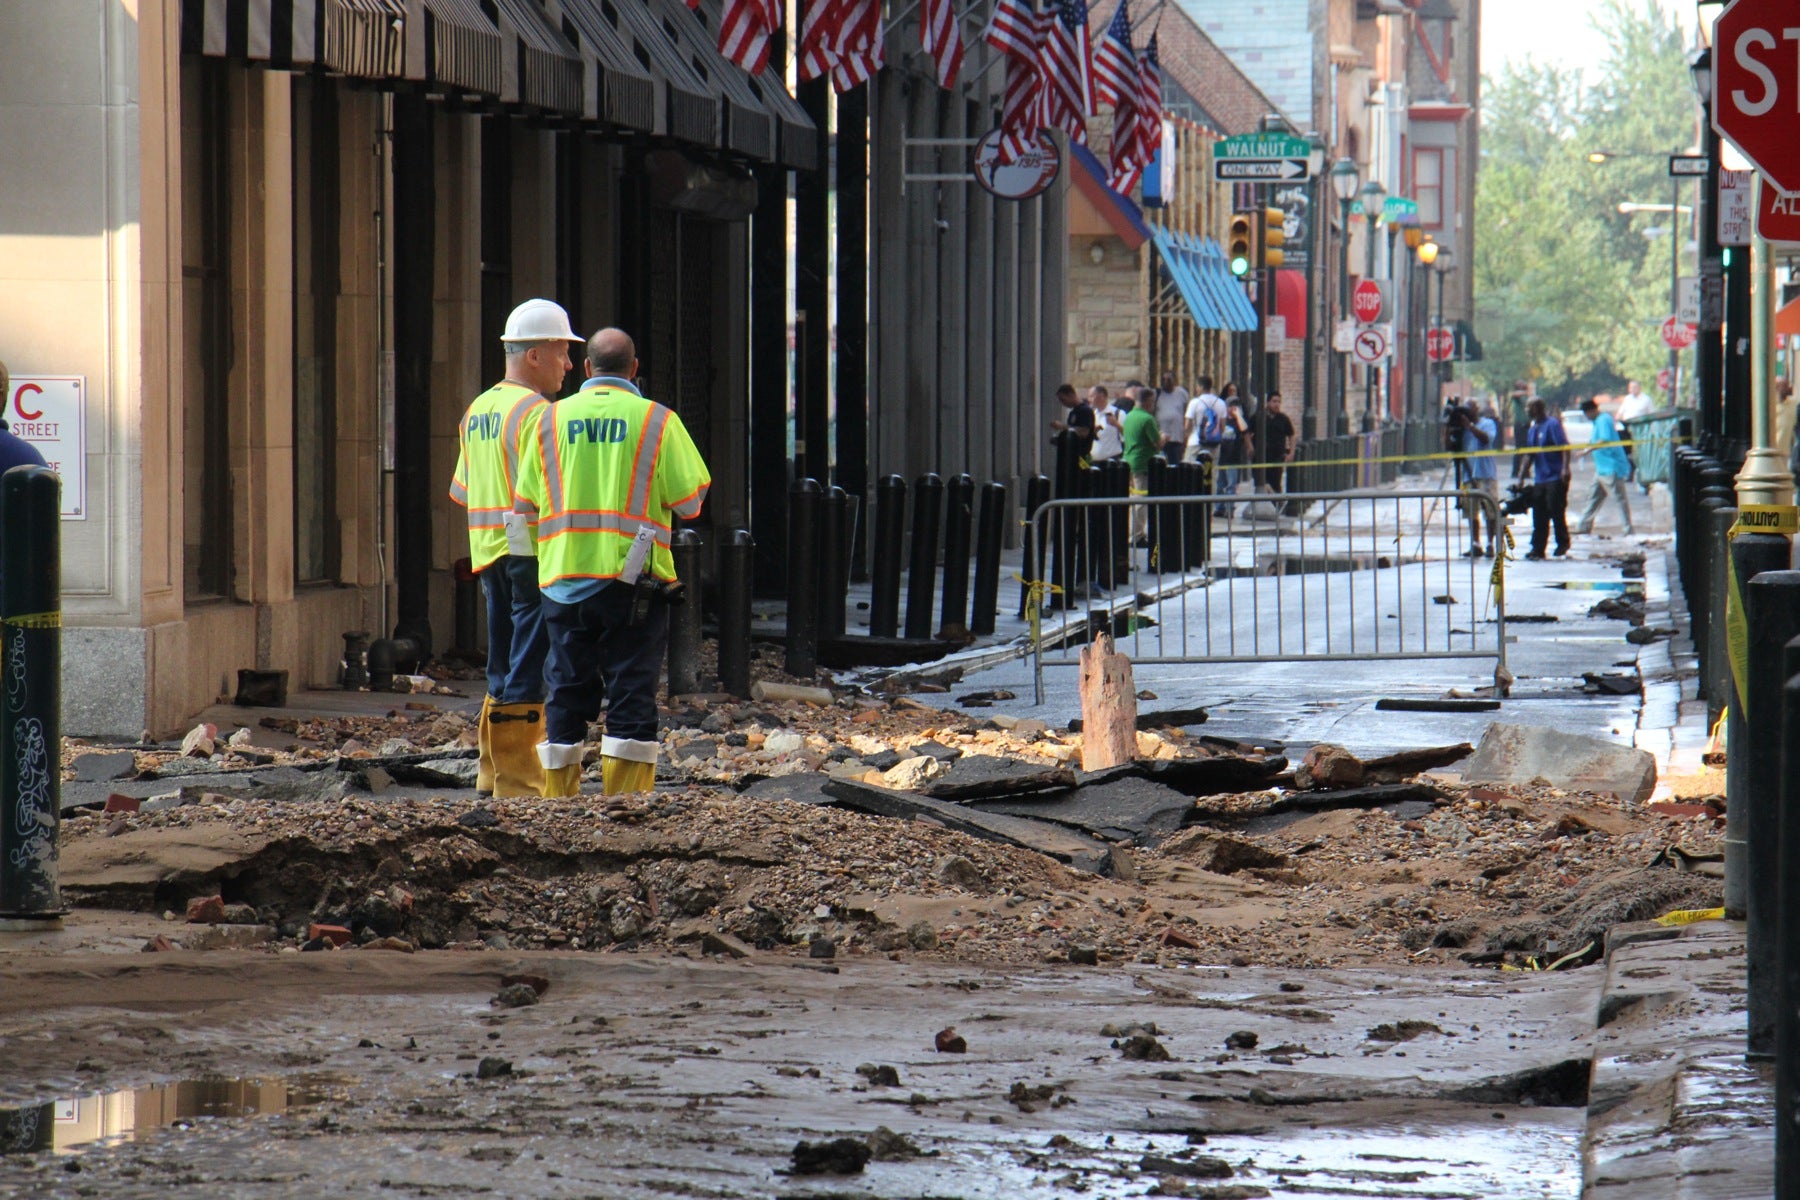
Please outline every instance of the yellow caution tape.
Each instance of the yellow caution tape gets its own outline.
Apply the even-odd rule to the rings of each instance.
[[[62,629],[62,613],[58,611],[32,614],[26,614],[10,617],[0,617],[0,626],[6,626],[30,629]]]
[[[1034,654],[1041,649],[1043,601],[1049,596],[1063,594],[1064,588],[1042,580],[1026,580],[1021,574],[1014,572],[1014,579],[1027,587],[1026,603],[1030,637]]]
[[[1740,505],[1735,522],[1728,532],[1728,537],[1734,539],[1740,535],[1750,533],[1794,536],[1800,533],[1800,508],[1793,505]]]
[[[1718,908],[1689,910],[1675,910],[1654,919],[1657,924],[1673,927],[1704,921],[1725,919],[1725,910],[1722,906]]]

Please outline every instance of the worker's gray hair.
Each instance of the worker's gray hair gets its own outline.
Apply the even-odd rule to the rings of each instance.
[[[545,339],[537,341],[521,342],[507,342],[503,343],[506,359],[513,360],[521,357],[531,349],[556,344],[560,339]]]

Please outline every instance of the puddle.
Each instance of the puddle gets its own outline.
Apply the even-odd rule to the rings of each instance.
[[[0,1108],[0,1155],[48,1151],[60,1153],[133,1141],[155,1131],[200,1120],[241,1118],[284,1113],[309,1107],[341,1093],[346,1077],[327,1075],[298,1075],[285,1078],[200,1078],[163,1085],[91,1094],[22,1107]]]
[[[1611,580],[1609,581],[1561,581],[1548,584],[1549,588],[1571,591],[1589,591],[1641,596],[1646,592],[1643,580]]]

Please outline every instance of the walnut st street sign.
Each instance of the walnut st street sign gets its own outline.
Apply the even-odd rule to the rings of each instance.
[[[1740,150],[1770,182],[1783,191],[1800,192],[1800,0],[1732,0],[1717,19],[1714,36],[1713,65],[1714,127],[1722,137]]]

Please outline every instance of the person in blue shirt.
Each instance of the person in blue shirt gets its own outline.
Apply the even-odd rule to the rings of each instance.
[[[11,434],[4,419],[0,417],[0,475],[14,467],[26,465],[46,466],[46,461],[33,445]]]
[[[1619,428],[1612,414],[1601,411],[1596,400],[1590,397],[1580,407],[1592,424],[1594,449],[1584,452],[1592,455],[1596,474],[1593,489],[1578,520],[1575,532],[1584,536],[1592,533],[1596,516],[1609,492],[1619,507],[1626,536],[1631,536],[1635,533],[1625,488],[1631,473],[1631,464],[1624,447],[1606,444],[1621,441]]]
[[[1465,487],[1469,492],[1485,494],[1493,500],[1494,507],[1485,506],[1473,495],[1464,501],[1462,507],[1470,528],[1471,545],[1464,558],[1494,557],[1498,540],[1498,490],[1496,458],[1490,455],[1461,459]],[[1472,402],[1463,406],[1461,451],[1469,454],[1498,448],[1498,424],[1491,404],[1484,412]],[[1487,541],[1484,549],[1480,536],[1483,510],[1487,512]]]
[[[1568,555],[1570,540],[1566,517],[1570,457],[1566,433],[1559,418],[1549,413],[1543,399],[1533,397],[1527,409],[1531,421],[1527,443],[1537,452],[1530,454],[1533,466],[1533,532],[1531,549],[1526,560],[1541,561],[1545,559],[1552,527],[1556,536],[1555,557]]]

